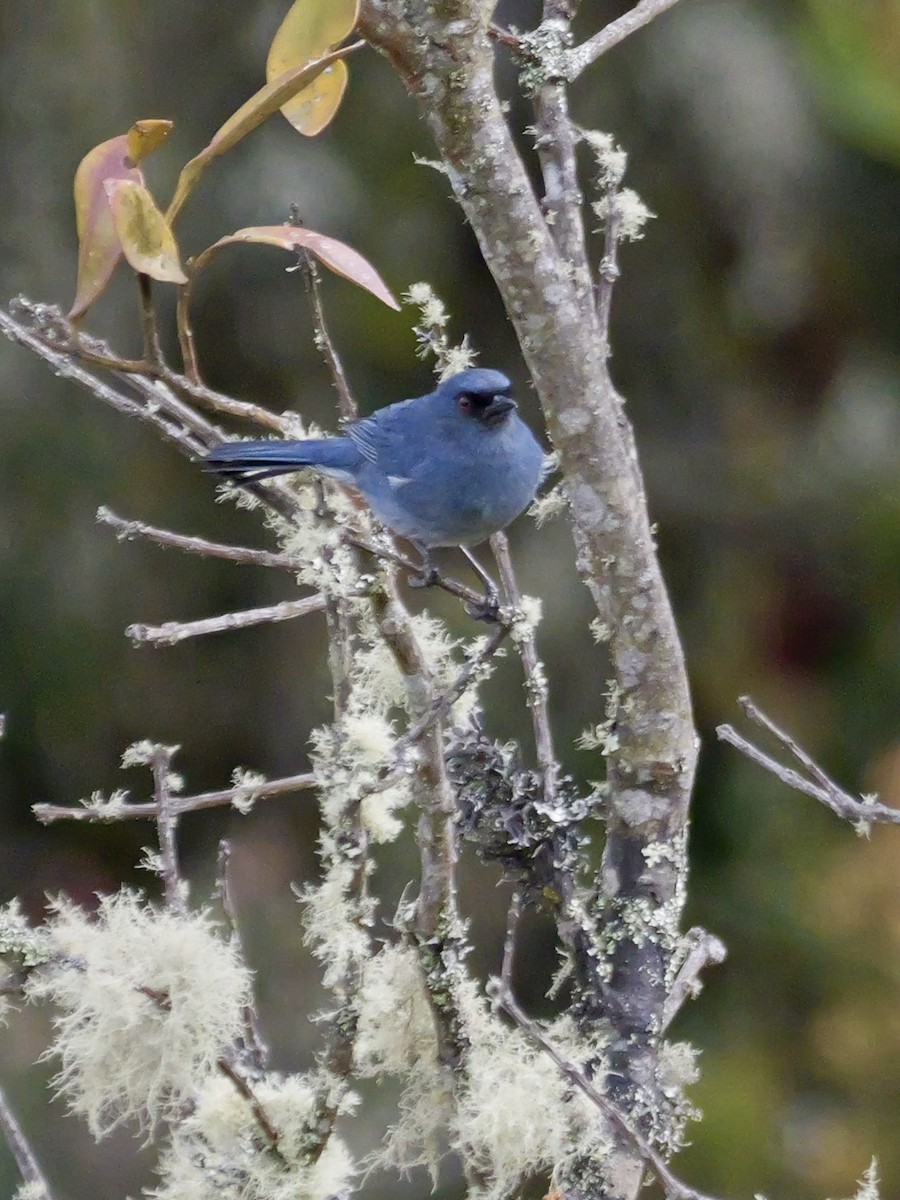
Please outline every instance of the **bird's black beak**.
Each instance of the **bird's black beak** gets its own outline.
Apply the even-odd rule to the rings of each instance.
[[[483,412],[483,419],[486,424],[492,426],[500,423],[508,413],[517,409],[517,403],[508,396],[498,394],[493,397]]]

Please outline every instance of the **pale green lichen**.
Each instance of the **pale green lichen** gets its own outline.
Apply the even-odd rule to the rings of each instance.
[[[534,519],[538,527],[542,527],[546,522],[557,515],[566,511],[568,506],[566,495],[562,484],[558,484],[543,496],[535,499],[528,511],[528,515]]]
[[[257,1115],[247,1097],[239,1093],[231,1079],[214,1075],[202,1086],[190,1111],[180,1116],[159,1165],[160,1184],[144,1193],[151,1200],[326,1200],[347,1194],[356,1168],[343,1139],[332,1134],[315,1160],[309,1157],[309,1121],[314,1111],[317,1089],[303,1077],[270,1074],[252,1083],[253,1096],[277,1137],[277,1152],[268,1147]],[[341,1106],[345,1112],[351,1110],[356,1100],[348,1095]]]
[[[45,1000],[55,1005],[54,1036],[45,1055],[62,1063],[53,1085],[99,1138],[126,1119],[147,1127],[178,1114],[243,1030],[243,1013],[251,1001],[251,978],[230,940],[221,936],[207,913],[184,913],[155,909],[137,893],[123,890],[115,896],[102,898],[96,914],[87,914],[66,899],[55,903],[43,928],[54,956],[47,966],[30,974],[23,989],[29,1000]]]
[[[32,927],[22,910],[20,901],[16,898],[0,908],[0,957],[5,959],[11,957],[16,960],[16,965],[28,969],[47,962],[52,958],[55,948],[51,939],[43,927]]]
[[[260,795],[259,789],[267,782],[266,776],[259,772],[237,766],[232,772],[232,781],[235,791],[232,801],[233,808],[244,816],[251,811]]]
[[[472,367],[476,357],[466,334],[458,345],[451,343],[447,331],[450,317],[444,304],[427,282],[419,282],[412,285],[402,297],[405,302],[420,308],[420,320],[413,330],[417,340],[417,356],[424,359],[430,354],[435,357],[438,377],[443,380]]]
[[[618,239],[624,241],[635,241],[643,238],[645,224],[655,216],[632,188],[624,188],[617,192],[611,200],[608,195],[591,204],[592,211],[599,218],[602,228],[608,220],[613,204],[617,221],[616,228]]]

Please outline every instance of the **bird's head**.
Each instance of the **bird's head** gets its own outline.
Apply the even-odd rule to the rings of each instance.
[[[445,380],[435,393],[442,405],[462,416],[487,428],[497,428],[503,425],[518,405],[510,396],[511,382],[503,373],[494,370],[478,368],[459,373]]]

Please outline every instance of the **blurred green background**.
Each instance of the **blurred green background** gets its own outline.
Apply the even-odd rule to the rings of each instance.
[[[900,804],[900,3],[896,0],[687,0],[598,63],[574,88],[573,113],[581,123],[613,132],[630,154],[629,182],[657,214],[644,241],[626,249],[614,306],[614,372],[636,425],[660,547],[684,637],[704,746],[693,823],[690,917],[723,937],[730,951],[678,1028],[703,1050],[696,1100],[706,1114],[679,1169],[710,1192],[807,1199],[848,1195],[874,1152],[881,1158],[885,1197],[900,1194],[900,833],[881,828],[867,841],[714,742],[715,724],[736,718],[735,696],[747,691],[846,784]],[[118,772],[121,750],[144,735],[178,743],[191,790],[223,786],[237,763],[278,774],[304,769],[307,731],[328,716],[321,622],[273,626],[158,651],[132,648],[121,632],[128,622],[188,619],[292,596],[291,579],[131,543],[122,546],[92,519],[98,505],[182,531],[265,544],[256,518],[214,504],[212,483],[152,436],[52,375],[21,348],[0,344],[0,707],[9,725],[0,753],[0,885],[39,915],[45,893],[62,889],[84,900],[125,880],[147,882],[134,868],[147,829],[38,828],[28,807],[127,784],[143,796],[148,780]],[[173,117],[176,133],[147,166],[150,182],[165,199],[180,166],[260,82],[267,48],[287,1],[4,0],[0,8],[0,150],[3,166],[0,291],[68,305],[74,292],[73,172],[84,152],[141,117]],[[373,260],[395,292],[428,278],[489,364],[517,379],[527,416],[539,420],[508,325],[445,179],[412,159],[433,153],[425,129],[386,63],[368,52],[354,57],[346,103],[324,136],[309,142],[275,119],[212,169],[182,215],[179,238],[188,254],[242,225],[280,222],[294,202],[309,226],[346,239]],[[203,896],[215,837],[235,838],[235,886],[277,1066],[307,1066],[317,1037],[304,1015],[321,999],[289,885],[314,873],[315,817],[307,794],[267,802],[248,818],[208,813],[183,824],[183,854]],[[314,351],[300,282],[276,251],[237,248],[222,254],[197,289],[196,331],[208,382],[239,396],[333,423],[330,383]],[[542,634],[559,740],[569,770],[589,780],[600,768],[571,742],[601,711],[607,668],[584,630],[591,606],[576,579],[566,526],[519,521],[513,539],[524,588],[545,598]],[[117,1200],[146,1181],[152,1159],[127,1131],[98,1148],[42,1089],[50,1069],[31,1066],[47,1040],[47,1014],[25,1012],[0,1034],[0,1074],[62,1200]],[[427,389],[430,369],[415,359],[410,311],[397,315],[339,279],[324,284],[332,329],[364,409]],[[465,910],[474,915],[483,971],[496,968],[504,899],[493,874],[465,863]],[[125,353],[138,350],[134,287],[124,273],[87,322]],[[490,730],[504,736],[524,730],[517,673],[509,662],[491,686]],[[535,922],[520,991],[537,1002],[554,963],[546,929]],[[407,843],[383,858],[385,887],[393,897],[414,869]],[[600,0],[583,4],[578,31],[585,36],[629,6]],[[535,22],[535,3],[501,3],[499,19],[526,27]],[[530,122],[505,63],[499,69],[517,129]],[[13,1191],[15,1173],[0,1148],[0,1195]],[[414,596],[471,633],[452,605]],[[363,1137],[377,1138],[385,1112],[376,1104]],[[383,1177],[367,1185],[376,1194],[397,1189]]]

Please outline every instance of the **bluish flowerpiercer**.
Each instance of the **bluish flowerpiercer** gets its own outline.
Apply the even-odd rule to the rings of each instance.
[[[238,483],[249,483],[308,467],[356,488],[386,527],[414,543],[424,556],[429,571],[431,547],[475,545],[505,527],[529,505],[544,474],[544,452],[527,425],[518,417],[509,379],[498,371],[478,368],[465,371],[446,379],[432,393],[390,405],[347,426],[343,436],[295,441],[242,441],[225,443],[208,454],[204,466]]]

